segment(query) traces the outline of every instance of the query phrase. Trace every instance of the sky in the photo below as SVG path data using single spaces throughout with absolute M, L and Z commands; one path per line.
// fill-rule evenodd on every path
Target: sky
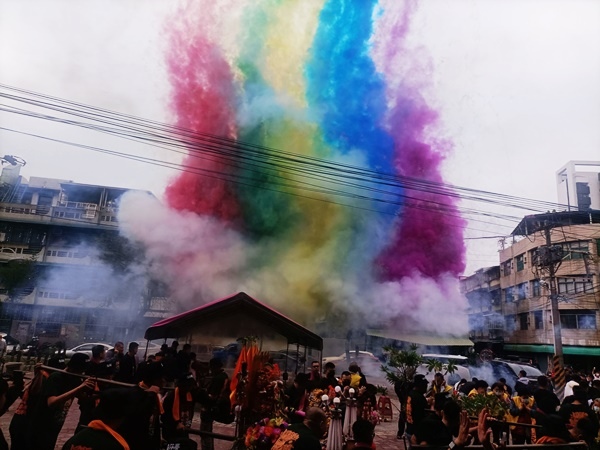
M 444 164 L 442 172 L 445 182 L 464 187 L 554 202 L 556 198 L 555 172 L 569 160 L 600 160 L 600 2 L 592 0 L 452 0 L 431 0 L 419 3 L 411 23 L 407 44 L 425 63 L 423 96 L 439 112 L 440 130 L 453 147 Z M 163 122 L 173 121 L 167 106 L 170 90 L 167 78 L 165 29 L 177 2 L 155 1 L 101 1 L 78 2 L 51 0 L 29 1 L 6 0 L 0 3 L 0 83 Z M 174 171 L 0 130 L 0 153 L 17 155 L 28 161 L 22 175 L 60 178 L 79 182 L 150 190 L 160 198 L 166 186 L 178 174 Z M 94 134 L 63 125 L 40 123 L 0 111 L 0 126 L 69 141 L 92 143 L 96 146 L 178 162 L 182 156 Z M 498 240 L 477 238 L 510 234 L 516 223 L 481 217 L 480 222 L 470 221 L 464 234 L 467 239 L 467 273 L 498 263 Z M 520 216 L 531 212 L 464 203 L 469 207 Z

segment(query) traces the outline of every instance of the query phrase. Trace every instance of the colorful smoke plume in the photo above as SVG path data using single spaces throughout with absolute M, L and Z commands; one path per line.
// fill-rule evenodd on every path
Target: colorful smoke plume
M 190 307 L 243 290 L 306 323 L 333 317 L 359 317 L 364 323 L 398 327 L 421 323 L 421 317 L 434 310 L 449 314 L 445 330 L 436 322 L 437 331 L 458 333 L 466 330 L 457 280 L 464 267 L 463 222 L 456 209 L 454 199 L 438 193 L 382 183 L 374 186 L 371 197 L 359 199 L 349 177 L 341 187 L 347 195 L 342 199 L 323 188 L 332 186 L 315 167 L 313 171 L 287 171 L 280 163 L 280 151 L 345 167 L 361 167 L 374 172 L 442 183 L 441 165 L 452 146 L 436 136 L 437 114 L 423 98 L 430 69 L 405 44 L 416 2 L 361 0 L 252 0 L 189 2 L 168 24 L 169 48 L 167 59 L 172 89 L 171 109 L 176 126 L 261 147 L 266 164 L 255 165 L 245 146 L 229 161 L 217 153 L 200 153 L 191 147 L 184 164 L 203 173 L 182 172 L 167 189 L 168 207 L 153 204 L 151 199 L 123 199 L 126 207 L 120 219 L 128 233 L 145 244 L 151 262 L 183 307 Z M 309 180 L 317 189 L 307 192 L 304 188 Z

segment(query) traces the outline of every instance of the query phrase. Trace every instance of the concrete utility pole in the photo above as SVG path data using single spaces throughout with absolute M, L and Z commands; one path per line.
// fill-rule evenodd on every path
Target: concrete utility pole
M 562 402 L 564 395 L 564 389 L 566 382 L 564 367 L 564 362 L 562 340 L 560 317 L 555 273 L 556 273 L 556 264 L 557 262 L 553 250 L 550 230 L 551 228 L 548 224 L 545 228 L 546 250 L 546 258 L 540 258 L 540 265 L 545 266 L 549 274 L 549 284 L 551 307 L 551 313 L 553 329 L 554 347 L 553 367 L 554 383 L 556 394 Z

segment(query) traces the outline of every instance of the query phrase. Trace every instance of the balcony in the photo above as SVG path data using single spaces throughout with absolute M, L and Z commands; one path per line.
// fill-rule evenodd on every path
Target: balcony
M 0 203 L 0 220 L 7 220 L 19 222 L 40 223 L 49 223 L 77 226 L 78 224 L 85 225 L 100 225 L 113 228 L 117 227 L 116 214 L 114 206 L 110 206 L 106 208 L 99 208 L 97 204 L 78 202 L 62 202 L 56 206 L 51 206 L 24 204 Z

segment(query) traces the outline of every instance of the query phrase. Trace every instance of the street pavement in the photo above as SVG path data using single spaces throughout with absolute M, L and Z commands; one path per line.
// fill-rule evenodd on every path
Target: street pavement
M 404 446 L 402 440 L 398 440 L 396 436 L 397 430 L 397 421 L 398 403 L 397 398 L 391 396 L 393 415 L 393 420 L 383 421 L 375 428 L 375 443 L 378 450 L 404 450 Z M 68 414 L 65 423 L 58 439 L 56 449 L 61 450 L 64 444 L 74 433 L 79 417 L 79 410 L 77 401 L 74 401 Z M 10 422 L 19 400 L 17 400 L 5 414 L 0 419 L 0 426 L 7 441 L 10 443 L 10 438 L 8 430 Z M 214 432 L 233 436 L 235 431 L 235 424 L 226 425 L 214 423 Z M 229 441 L 219 440 L 215 440 L 215 450 L 228 450 L 232 448 L 233 443 Z M 193 421 L 193 429 L 199 430 L 199 413 L 196 413 Z M 198 442 L 198 449 L 200 449 L 199 436 L 192 436 L 190 437 Z

